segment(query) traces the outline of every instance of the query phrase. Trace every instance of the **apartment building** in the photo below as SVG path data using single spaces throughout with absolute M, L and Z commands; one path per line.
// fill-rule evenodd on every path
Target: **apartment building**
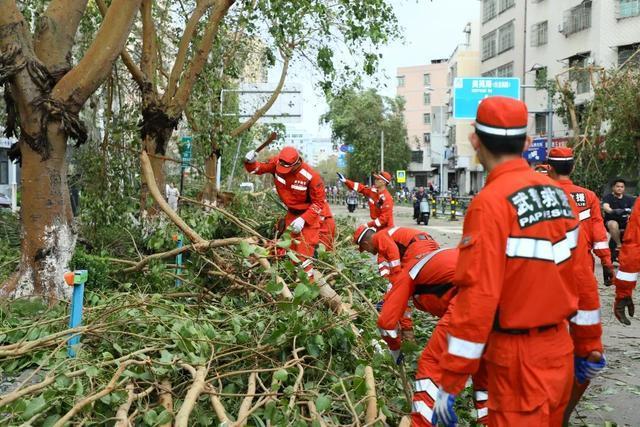
M 470 120 L 456 120 L 452 118 L 453 91 L 448 91 L 448 107 L 449 117 L 447 121 L 446 142 L 447 146 L 444 152 L 446 157 L 442 188 L 446 190 L 456 184 L 461 195 L 466 195 L 472 192 L 476 193 L 482 188 L 484 181 L 484 169 L 475 156 L 475 152 L 468 139 L 469 134 L 474 131 Z M 448 84 L 451 88 L 456 77 L 477 77 L 481 74 L 480 47 L 480 23 L 476 21 L 467 24 L 464 29 L 466 39 L 464 43 L 459 44 L 448 59 Z
M 428 64 L 397 68 L 397 89 L 396 94 L 405 100 L 405 108 L 404 115 L 408 138 L 408 143 L 411 149 L 411 159 L 407 173 L 407 186 L 411 189 L 418 186 L 427 186 L 428 182 L 438 183 L 438 169 L 432 166 L 433 162 L 431 146 L 434 130 L 434 114 L 445 109 L 447 100 L 447 74 L 448 68 L 446 59 L 435 59 Z M 444 133 L 440 129 L 439 134 Z M 439 116 L 438 120 L 442 120 Z
M 537 79 L 553 78 L 573 67 L 598 66 L 610 69 L 624 64 L 640 46 L 640 0 L 595 0 L 591 1 L 577 0 L 554 1 L 548 0 L 530 0 L 527 11 L 527 39 L 526 71 L 524 81 L 525 85 L 534 85 Z M 548 102 L 547 91 L 528 88 L 526 92 L 526 101 L 532 116 L 530 127 L 530 134 L 544 136 L 548 134 L 549 124 L 547 116 Z M 563 79 L 569 78 L 576 97 L 578 108 L 593 96 L 589 72 L 570 72 L 563 75 Z M 570 128 L 557 117 L 553 117 L 552 134 L 554 145 L 562 144 L 571 133 Z M 635 66 L 640 66 L 640 53 L 635 58 Z
M 485 77 L 523 77 L 525 65 L 524 61 L 526 45 L 525 40 L 525 27 L 527 4 L 528 0 L 482 0 L 480 38 L 480 74 Z M 553 4 L 562 2 L 555 0 Z

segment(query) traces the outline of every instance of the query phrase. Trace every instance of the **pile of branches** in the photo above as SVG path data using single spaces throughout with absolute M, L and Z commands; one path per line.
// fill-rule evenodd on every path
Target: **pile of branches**
M 48 307 L 34 299 L 13 301 L 0 308 L 0 423 L 6 425 L 32 425 L 61 426 L 67 423 L 87 425 L 204 425 L 272 425 L 396 425 L 409 410 L 410 388 L 404 368 L 395 366 L 378 336 L 374 303 L 386 288 L 365 256 L 352 249 L 349 244 L 351 224 L 340 223 L 335 253 L 320 251 L 315 264 L 318 272 L 314 284 L 294 264 L 295 254 L 289 251 L 283 259 L 273 256 L 273 221 L 279 209 L 268 193 L 236 200 L 234 208 L 204 207 L 185 198 L 181 217 L 157 199 L 171 221 L 161 230 L 166 236 L 180 231 L 188 239 L 183 247 L 148 253 L 148 248 L 136 247 L 137 259 L 108 258 L 119 286 L 108 289 L 88 286 L 82 327 L 68 330 L 69 306 Z M 67 341 L 73 334 L 82 336 L 75 359 L 67 357 Z M 228 227 L 207 228 L 211 218 L 223 218 Z M 186 257 L 179 273 L 173 257 L 180 252 Z M 278 244 L 286 250 L 289 243 L 286 237 Z

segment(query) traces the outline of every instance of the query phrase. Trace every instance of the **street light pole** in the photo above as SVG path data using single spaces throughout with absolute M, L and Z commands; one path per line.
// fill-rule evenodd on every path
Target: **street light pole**
M 381 171 L 385 170 L 384 169 L 384 130 L 382 130 L 381 133 Z

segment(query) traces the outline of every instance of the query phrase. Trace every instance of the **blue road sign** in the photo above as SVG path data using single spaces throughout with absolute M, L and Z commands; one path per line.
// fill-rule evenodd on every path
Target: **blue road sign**
M 454 85 L 453 119 L 467 119 L 471 120 L 475 119 L 478 106 L 482 99 L 491 96 L 503 96 L 516 99 L 520 99 L 520 78 L 491 78 L 475 77 L 473 78 L 455 78 Z
M 530 164 L 534 163 L 538 163 L 545 162 L 547 157 L 547 150 L 546 146 L 547 142 L 547 138 L 534 138 L 529 148 L 524 152 L 523 151 L 523 156 Z
M 338 157 L 337 162 L 337 167 L 341 168 L 345 168 L 347 165 L 346 157 L 344 154 L 340 154 Z

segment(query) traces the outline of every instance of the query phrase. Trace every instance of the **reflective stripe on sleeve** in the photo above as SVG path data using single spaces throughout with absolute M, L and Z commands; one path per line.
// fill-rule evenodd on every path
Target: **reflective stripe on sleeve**
M 591 217 L 591 211 L 590 209 L 586 209 L 586 210 L 579 212 L 579 214 L 578 216 L 580 221 L 586 220 L 587 219 Z
M 380 270 L 380 272 L 379 272 L 381 276 L 385 276 L 389 274 L 390 272 L 391 271 L 387 268 L 383 268 L 385 269 Z
M 398 227 L 393 227 L 389 229 L 388 228 L 388 232 L 387 230 L 389 236 L 391 236 L 400 228 Z
M 616 279 L 626 281 L 633 282 L 637 281 L 638 277 L 638 272 L 625 272 L 621 270 L 617 270 L 619 271 L 616 274 Z
M 374 204 L 376 202 L 371 198 L 369 198 L 368 201 L 370 204 Z
M 358 191 L 359 187 L 359 183 L 355 182 L 353 185 L 353 187 L 354 191 Z
M 400 266 L 401 264 L 401 262 L 398 258 L 397 260 L 393 260 L 389 262 L 389 266 L 393 268 L 393 267 Z
M 598 241 L 593 244 L 593 248 L 594 250 L 609 249 L 609 247 L 607 241 Z
M 430 423 L 433 417 L 433 411 L 425 402 L 421 401 L 414 401 L 412 404 L 412 409 L 414 413 L 417 413 L 421 415 L 424 419 Z
M 452 355 L 462 357 L 468 359 L 479 359 L 482 355 L 484 349 L 485 343 L 478 343 L 461 339 L 451 335 L 448 335 L 448 352 Z
M 275 176 L 276 180 L 283 184 L 286 184 L 286 180 L 279 175 L 276 174 Z
M 479 390 L 474 392 L 474 399 L 476 402 L 480 402 L 487 401 L 488 399 L 488 393 L 487 391 Z
M 383 337 L 387 336 L 394 339 L 397 338 L 398 338 L 398 334 L 396 330 L 388 330 L 380 329 L 380 333 Z
M 416 380 L 415 385 L 415 392 L 425 392 L 435 401 L 437 397 L 438 388 L 432 380 L 427 378 L 427 379 Z
M 571 317 L 571 322 L 577 325 L 581 326 L 596 325 L 600 323 L 600 309 L 594 310 L 578 310 L 576 315 L 572 319 Z
M 374 222 L 374 224 L 378 227 L 382 226 L 381 225 L 381 223 L 379 219 L 377 217 Z
M 308 171 L 304 169 L 300 169 L 299 173 L 303 175 L 303 176 L 309 180 L 313 179 L 312 178 L 312 175 Z
M 477 410 L 477 419 L 480 419 L 487 416 L 488 414 L 488 410 L 489 410 L 486 406 L 485 408 L 481 408 Z
M 381 269 L 385 267 L 389 266 L 388 262 L 384 261 L 378 264 L 379 269 Z

